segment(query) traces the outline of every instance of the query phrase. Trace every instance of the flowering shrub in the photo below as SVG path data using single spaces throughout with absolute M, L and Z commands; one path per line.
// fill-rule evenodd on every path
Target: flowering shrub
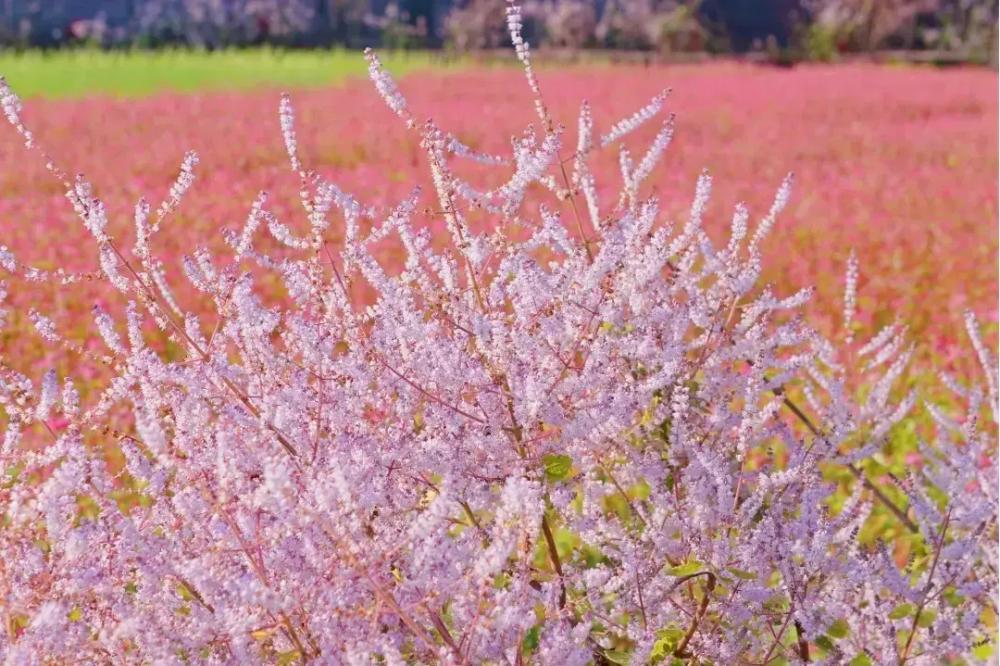
M 592 42 L 598 18 L 594 4 L 575 0 L 554 2 L 546 13 L 545 20 L 546 41 L 553 46 L 565 48 L 581 48 L 587 46 Z
M 599 46 L 617 49 L 680 51 L 702 51 L 708 34 L 701 23 L 696 3 L 684 3 L 671 0 L 611 0 L 602 4 L 572 0 L 530 0 L 523 4 L 521 16 L 524 36 L 547 46 L 575 48 Z M 505 4 L 504 0 L 473 0 L 463 6 L 457 6 L 448 13 L 445 22 L 448 41 L 452 47 L 462 50 L 493 48 L 509 43 L 501 9 Z
M 727 241 L 713 244 L 702 223 L 713 180 L 701 175 L 686 220 L 668 223 L 642 187 L 675 131 L 662 94 L 601 134 L 584 104 L 573 143 L 553 120 L 520 33 L 520 13 L 510 6 L 507 24 L 535 101 L 536 122 L 511 141 L 509 154 L 486 154 L 414 112 L 373 53 L 367 53 L 376 90 L 423 150 L 432 180 L 430 202 L 416 189 L 388 212 L 366 205 L 308 168 L 300 154 L 291 100 L 282 96 L 278 114 L 291 170 L 298 176 L 307 225 L 296 229 L 276 216 L 263 193 L 254 200 L 241 231 L 227 234 L 228 260 L 202 249 L 182 259 L 185 278 L 214 306 L 214 318 L 195 313 L 176 298 L 154 246 L 198 174 L 198 156 L 188 153 L 163 204 L 136 204 L 131 247 L 110 231 L 106 207 L 83 176 L 71 178 L 39 147 L 10 88 L 0 85 L 0 103 L 8 120 L 61 186 L 96 246 L 99 269 L 89 276 L 31 269 L 3 248 L 0 267 L 29 279 L 69 282 L 97 276 L 128 302 L 122 322 L 99 306 L 92 313 L 102 351 L 66 338 L 45 311 L 27 313 L 40 335 L 113 375 L 103 392 L 83 402 L 73 379 L 48 371 L 36 381 L 5 366 L 0 371 L 0 404 L 5 412 L 0 577 L 5 596 L 2 653 L 11 664 L 56 661 L 145 663 L 491 663 L 926 663 L 988 655 L 997 584 L 997 367 L 970 313 L 966 323 L 985 386 L 964 386 L 943 375 L 957 397 L 952 405 L 926 405 L 934 426 L 910 475 L 890 478 L 868 474 L 918 401 L 900 385 L 912 351 L 899 324 L 864 339 L 853 334 L 860 266 L 849 262 L 845 291 L 846 339 L 835 345 L 809 328 L 797 311 L 812 292 L 780 295 L 759 283 L 762 244 L 791 194 L 788 178 L 759 222 L 738 205 Z M 656 120 L 662 123 L 646 152 L 619 151 L 621 190 L 611 200 L 597 187 L 589 158 Z M 286 296 L 278 306 L 264 303 L 256 283 L 268 274 L 279 276 Z M 486 187 L 460 175 L 462 161 L 508 174 Z M 378 261 L 384 244 L 398 245 L 405 259 L 399 265 Z M 420 222 L 440 219 L 448 232 L 443 244 Z M 361 284 L 375 296 L 365 305 L 352 296 Z M 151 344 L 156 328 L 171 341 L 165 350 Z M 333 219 L 343 239 L 332 243 Z
M 447 14 L 444 23 L 448 42 L 452 47 L 461 50 L 496 48 L 502 46 L 507 37 L 502 12 L 505 2 L 501 0 L 473 0 L 465 6 L 455 8 Z

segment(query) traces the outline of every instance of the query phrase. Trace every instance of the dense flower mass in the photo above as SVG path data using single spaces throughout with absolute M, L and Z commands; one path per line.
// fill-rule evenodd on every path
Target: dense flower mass
M 971 312 L 966 321 L 982 387 L 941 376 L 956 398 L 925 405 L 931 424 L 908 474 L 872 473 L 921 400 L 902 381 L 912 352 L 901 323 L 831 341 L 810 328 L 799 312 L 812 290 L 781 294 L 761 283 L 762 245 L 792 193 L 787 177 L 762 215 L 737 205 L 727 239 L 714 242 L 703 226 L 713 178 L 703 172 L 686 215 L 672 223 L 642 186 L 675 131 L 661 97 L 600 131 L 584 105 L 574 135 L 553 120 L 513 6 L 507 21 L 533 95 L 533 121 L 500 153 L 485 154 L 412 109 L 373 53 L 367 54 L 375 87 L 412 137 L 431 173 L 427 196 L 417 187 L 388 209 L 363 203 L 308 167 L 290 98 L 279 101 L 280 126 L 292 173 L 299 179 L 305 223 L 282 220 L 260 193 L 240 229 L 224 235 L 229 257 L 201 248 L 183 257 L 183 276 L 212 308 L 194 311 L 177 298 L 155 244 L 199 174 L 198 156 L 189 153 L 164 202 L 135 204 L 133 241 L 109 226 L 106 208 L 83 176 L 69 176 L 40 147 L 14 93 L 2 86 L 5 117 L 51 173 L 90 235 L 98 262 L 86 276 L 28 266 L 4 249 L 0 265 L 20 278 L 66 282 L 100 279 L 107 299 L 127 302 L 120 317 L 95 304 L 93 344 L 66 337 L 46 311 L 27 315 L 42 336 L 110 376 L 101 393 L 81 399 L 75 380 L 50 371 L 31 377 L 0 366 L 0 403 L 4 415 L 0 582 L 5 600 L 0 652 L 9 663 L 566 663 L 924 663 L 989 657 L 997 587 L 997 365 Z M 664 121 L 647 151 L 618 150 L 621 187 L 613 197 L 597 181 L 590 158 L 658 118 Z M 849 262 L 845 320 L 854 321 L 863 266 Z M 266 302 L 259 284 L 279 279 L 282 300 Z M 499 176 L 461 176 L 468 161 Z M 446 235 L 432 234 L 424 219 L 437 219 Z M 402 261 L 384 261 L 387 245 Z

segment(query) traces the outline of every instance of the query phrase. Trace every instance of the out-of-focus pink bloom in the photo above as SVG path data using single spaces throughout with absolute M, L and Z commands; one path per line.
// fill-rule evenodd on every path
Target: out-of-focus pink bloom
M 840 311 L 841 280 L 849 252 L 855 249 L 861 267 L 857 324 L 881 326 L 898 317 L 907 321 L 923 350 L 944 350 L 960 339 L 961 312 L 968 307 L 981 311 L 997 302 L 997 75 L 980 69 L 940 70 L 867 66 L 811 66 L 787 70 L 722 64 L 694 66 L 541 69 L 538 73 L 557 121 L 574 128 L 579 104 L 585 97 L 595 102 L 595 122 L 603 128 L 640 107 L 666 86 L 674 88 L 666 108 L 678 114 L 678 127 L 665 161 L 648 180 L 670 219 L 683 219 L 692 183 L 703 168 L 709 168 L 717 182 L 705 224 L 710 234 L 723 237 L 732 205 L 743 199 L 754 210 L 766 209 L 775 186 L 789 169 L 796 172 L 797 187 L 787 212 L 765 244 L 765 278 L 787 293 L 804 284 L 815 284 L 819 293 L 810 307 L 833 327 L 840 319 L 822 314 Z M 218 242 L 217 225 L 239 227 L 257 190 L 271 191 L 270 208 L 281 219 L 297 220 L 297 187 L 288 179 L 282 134 L 273 113 L 277 92 L 164 94 L 140 100 L 98 99 L 26 103 L 38 138 L 56 149 L 59 161 L 83 170 L 109 208 L 109 232 L 124 233 L 139 195 L 164 197 L 188 148 L 199 152 L 199 183 L 158 237 L 156 250 L 170 276 L 180 276 L 179 256 L 207 240 Z M 407 196 L 414 181 L 429 186 L 417 141 L 359 81 L 342 87 L 296 93 L 298 141 L 306 162 L 363 200 L 391 206 Z M 0 209 L 5 243 L 26 261 L 73 270 L 95 270 L 97 258 L 82 229 L 37 160 L 25 160 L 10 132 L 0 135 Z M 531 121 L 531 104 L 519 71 L 500 69 L 406 76 L 399 84 L 417 118 L 431 115 L 473 149 L 496 155 L 510 151 L 502 138 Z M 618 160 L 612 154 L 596 164 L 604 198 L 613 195 Z M 87 285 L 66 296 L 66 319 L 89 314 Z M 630 141 L 642 146 L 659 128 L 642 127 Z M 343 223 L 335 219 L 327 233 L 333 244 L 343 237 Z M 467 176 L 476 182 L 476 165 Z

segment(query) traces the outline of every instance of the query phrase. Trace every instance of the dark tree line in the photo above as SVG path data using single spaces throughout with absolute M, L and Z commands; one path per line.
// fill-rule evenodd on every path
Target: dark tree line
M 743 52 L 755 50 L 794 51 L 805 57 L 828 58 L 840 53 L 895 49 L 926 49 L 959 53 L 975 59 L 996 57 L 997 0 L 522 0 L 526 34 L 537 46 L 688 52 Z M 504 0 L 0 0 L 0 41 L 13 46 L 57 46 L 86 43 L 108 46 L 155 46 L 177 44 L 211 48 L 267 43 L 290 46 L 379 45 L 392 47 L 477 49 L 503 47 L 507 39 L 504 23 Z

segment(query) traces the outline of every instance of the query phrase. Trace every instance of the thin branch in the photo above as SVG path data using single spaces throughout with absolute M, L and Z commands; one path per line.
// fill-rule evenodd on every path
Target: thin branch
M 801 624 L 798 620 L 794 620 L 794 625 L 796 630 L 797 640 L 797 646 L 800 658 L 805 662 L 810 662 L 810 654 L 808 641 L 805 638 L 804 630 Z
M 933 578 L 940 559 L 952 511 L 950 507 L 942 524 L 931 567 L 929 571 L 926 585 L 920 602 L 916 608 L 908 635 L 902 652 L 900 656 L 899 665 L 903 666 L 909 657 L 909 653 L 918 628 L 920 617 L 926 605 L 930 599 L 929 593 L 933 587 Z
M 897 519 L 913 533 L 919 533 L 919 529 L 915 522 L 901 509 L 880 489 L 867 478 L 862 470 L 852 463 L 847 463 L 847 467 L 851 472 L 876 498 L 880 502 L 895 515 Z M 783 387 L 777 387 L 771 392 L 782 398 L 784 404 L 807 428 L 815 436 L 826 440 L 826 438 L 811 420 L 784 392 Z
M 547 544 L 549 557 L 559 578 L 560 584 L 560 608 L 564 610 L 566 603 L 567 595 L 563 571 L 561 562 L 553 535 L 546 516 L 543 514 L 541 525 L 544 537 Z
M 711 593 L 714 589 L 716 584 L 716 578 L 713 573 L 705 571 L 693 574 L 683 577 L 674 587 L 697 576 L 706 575 L 708 579 L 706 584 L 706 588 L 697 613 L 682 640 L 675 650 L 674 655 L 679 658 L 688 658 L 692 656 L 687 650 L 688 645 L 697 631 L 701 621 L 706 613 L 708 605 L 710 601 Z

